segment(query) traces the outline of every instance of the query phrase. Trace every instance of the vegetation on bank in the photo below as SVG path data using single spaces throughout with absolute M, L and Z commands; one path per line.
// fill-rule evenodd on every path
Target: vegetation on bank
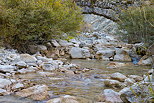
M 80 29 L 80 24 L 81 26 L 82 22 L 83 17 L 82 17 L 80 8 L 76 6 L 76 4 L 71 0 L 0 0 L 0 40 L 3 41 L 3 44 L 8 45 L 19 50 L 20 49 L 26 48 L 27 45 L 31 44 L 35 44 L 42 43 L 52 38 L 61 38 L 65 32 L 68 36 L 72 36 L 72 34 L 76 31 Z
M 122 34 L 122 38 L 128 41 L 128 43 L 137 43 L 142 42 L 148 45 L 152 44 L 154 41 L 154 6 L 150 5 L 143 5 L 145 6 L 135 7 L 130 7 L 127 9 L 122 11 L 122 12 L 119 16 L 119 20 L 121 20 L 117 23 L 119 24 L 118 33 Z

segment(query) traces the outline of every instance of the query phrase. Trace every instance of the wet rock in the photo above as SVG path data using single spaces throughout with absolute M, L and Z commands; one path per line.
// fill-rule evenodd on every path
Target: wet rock
M 103 91 L 103 95 L 105 102 L 106 103 L 106 102 L 109 103 L 123 103 L 123 102 L 120 98 L 120 97 L 119 93 L 114 91 L 115 90 L 110 89 L 106 89 Z
M 46 102 L 49 103 L 79 103 L 77 100 L 77 98 L 73 96 L 68 95 L 64 95 L 66 96 L 63 96 L 59 98 L 55 98 L 48 101 Z
M 8 92 L 4 89 L 1 89 L 0 87 L 0 96 L 6 95 L 7 93 Z
M 16 66 L 6 65 L 0 65 L 0 72 L 13 72 L 16 68 Z
M 27 69 L 24 68 L 19 70 L 15 73 L 25 74 L 26 73 L 32 73 L 36 71 L 37 69 L 38 68 L 34 69 L 29 69 L 25 68 Z
M 91 55 L 88 49 L 82 48 L 74 47 L 70 49 L 70 53 L 71 57 L 75 59 L 76 58 L 89 58 Z
M 143 77 L 136 75 L 128 75 L 128 77 L 133 79 L 137 82 L 144 80 L 143 79 Z
M 151 65 L 153 62 L 152 57 L 143 56 L 138 63 L 138 65 Z
M 12 89 L 16 89 L 23 88 L 25 86 L 21 83 L 18 83 L 14 85 L 13 84 Z
M 48 72 L 38 71 L 37 73 L 41 75 L 41 76 L 45 76 L 44 77 L 53 75 L 55 73 Z
M 135 83 L 135 80 L 131 78 L 126 78 L 128 79 L 125 79 L 124 83 L 128 85 L 131 85 Z
M 129 64 L 130 63 L 126 63 L 114 62 L 109 62 L 111 63 L 107 64 L 108 67 L 106 68 L 110 68 L 113 69 L 125 66 L 128 66 Z
M 20 61 L 14 64 L 19 68 L 26 68 L 27 66 L 27 65 L 24 61 Z
M 106 79 L 104 81 L 104 85 L 107 87 L 117 88 L 121 88 L 125 87 L 125 84 L 122 83 L 116 80 Z
M 142 76 L 144 77 L 143 82 L 152 82 L 153 81 L 152 74 L 150 76 L 149 74 L 147 75 Z
M 4 88 L 4 87 L 12 84 L 11 80 L 7 79 L 0 78 L 0 88 Z
M 47 99 L 48 95 L 49 95 L 48 92 L 48 87 L 45 85 L 37 85 L 26 89 L 24 89 L 20 91 L 15 93 L 16 95 L 22 97 L 26 97 L 30 98 L 34 100 L 42 100 Z
M 23 61 L 27 63 L 34 63 L 38 60 L 36 58 L 28 54 L 20 54 L 20 58 L 22 62 Z
M 126 81 L 124 80 L 128 78 L 124 75 L 118 72 L 111 74 L 110 78 L 111 76 L 111 78 L 122 82 Z
M 54 63 L 50 63 L 46 62 L 48 63 L 43 63 L 41 66 L 42 69 L 45 70 L 50 71 L 54 70 L 58 68 L 58 64 L 57 64 L 53 62 Z

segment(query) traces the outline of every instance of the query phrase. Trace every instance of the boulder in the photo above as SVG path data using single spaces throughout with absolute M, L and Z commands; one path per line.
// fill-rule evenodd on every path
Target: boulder
M 109 50 L 100 50 L 96 52 L 96 55 L 101 57 L 98 58 L 101 58 L 103 60 L 108 60 L 113 59 L 113 58 L 115 54 L 115 50 L 110 49 L 112 50 L 108 49 Z
M 44 70 L 51 71 L 57 69 L 59 67 L 57 63 L 53 62 L 54 63 L 44 62 L 40 67 Z
M 116 49 L 116 55 L 114 56 L 114 60 L 117 61 L 132 61 L 131 58 L 126 50 L 122 49 L 118 49 L 120 48 Z
M 107 87 L 117 88 L 121 88 L 125 87 L 125 84 L 122 83 L 116 80 L 106 79 L 104 81 L 104 85 Z
M 66 96 L 62 96 L 59 98 L 55 98 L 48 101 L 46 102 L 49 103 L 79 103 L 76 97 L 68 95 L 64 95 Z
M 106 103 L 106 102 L 109 103 L 123 103 L 123 102 L 120 97 L 119 93 L 114 91 L 115 90 L 110 89 L 106 89 L 103 91 L 103 95 L 105 102 Z
M 154 85 L 150 83 L 138 83 L 140 84 L 135 84 L 130 87 L 123 88 L 119 93 L 121 98 L 124 103 L 151 103 L 153 102 L 148 102 L 149 98 L 150 100 L 149 96 L 151 95 L 150 92 L 151 89 L 154 89 Z
M 128 79 L 125 79 L 124 83 L 128 85 L 131 85 L 135 83 L 135 80 L 131 78 L 126 78 Z
M 35 57 L 28 54 L 20 54 L 20 58 L 22 62 L 23 61 L 27 63 L 35 63 L 37 60 Z
M 67 46 L 72 46 L 74 44 L 65 40 L 59 40 L 59 44 L 62 46 L 66 47 Z
M 16 63 L 15 62 L 15 66 L 17 66 L 19 68 L 26 68 L 27 66 L 27 65 L 24 61 L 20 61 Z
M 128 77 L 133 79 L 137 82 L 144 80 L 143 79 L 143 77 L 136 75 L 128 75 Z
M 70 50 L 71 57 L 75 59 L 80 58 L 89 58 L 91 55 L 88 49 L 76 47 L 72 47 Z
M 48 93 L 48 87 L 45 85 L 35 85 L 37 86 L 30 87 L 26 89 L 24 89 L 20 91 L 15 93 L 16 95 L 22 97 L 26 97 L 30 98 L 34 100 L 42 100 L 47 99 L 47 98 L 49 94 Z
M 52 45 L 56 47 L 59 47 L 61 45 L 55 40 L 51 40 Z
M 138 65 L 152 65 L 153 62 L 152 57 L 144 56 L 143 56 L 138 63 Z
M 7 86 L 12 84 L 11 80 L 7 79 L 0 78 L 0 88 L 3 88 Z
M 13 72 L 16 68 L 16 66 L 6 65 L 0 65 L 0 72 Z
M 25 86 L 21 83 L 18 83 L 14 85 L 13 84 L 12 89 L 16 89 L 23 88 Z
M 1 89 L 0 87 L 0 96 L 6 95 L 7 93 L 8 92 L 4 89 Z
M 122 82 L 126 81 L 124 80 L 128 78 L 124 75 L 118 72 L 111 74 L 111 77 L 110 75 L 111 79 L 114 79 Z

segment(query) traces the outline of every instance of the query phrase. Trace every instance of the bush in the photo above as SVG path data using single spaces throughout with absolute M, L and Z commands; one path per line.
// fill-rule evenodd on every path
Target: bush
M 121 36 L 128 41 L 130 43 L 132 43 L 141 42 L 150 44 L 154 42 L 154 6 L 142 6 L 140 7 L 130 7 L 126 10 L 123 10 L 120 16 L 119 17 L 120 21 L 118 22 L 119 26 L 119 33 L 123 35 Z
M 0 37 L 3 42 L 4 43 L 18 49 L 21 49 L 22 47 L 26 47 L 27 45 L 32 44 L 42 43 L 52 38 L 58 38 L 62 37 L 63 34 L 66 33 L 70 35 L 80 28 L 80 24 L 82 23 L 82 16 L 80 10 L 72 0 L 0 0 Z

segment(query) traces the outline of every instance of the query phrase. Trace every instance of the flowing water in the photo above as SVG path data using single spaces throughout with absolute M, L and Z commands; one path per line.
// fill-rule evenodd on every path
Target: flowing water
M 49 75 L 51 76 L 43 76 L 38 73 L 34 73 L 22 74 L 16 76 L 21 79 L 31 80 L 29 81 L 35 84 L 47 84 L 45 85 L 49 86 L 50 92 L 52 95 L 50 98 L 50 99 L 64 95 L 70 95 L 79 97 L 87 99 L 89 102 L 86 103 L 94 103 L 94 101 L 99 101 L 99 95 L 102 93 L 103 89 L 107 88 L 108 87 L 104 87 L 103 80 L 109 76 L 109 74 L 113 73 L 118 72 L 122 73 L 126 75 L 138 75 L 142 76 L 145 72 L 147 72 L 149 67 L 147 66 L 136 66 L 130 63 L 130 65 L 126 67 L 123 67 L 115 69 L 108 69 L 107 67 L 107 63 L 108 65 L 109 61 L 89 60 L 84 60 L 76 59 L 74 60 L 69 60 L 69 62 L 80 65 L 80 67 L 84 68 L 86 68 L 84 67 L 93 69 L 89 71 L 84 73 L 77 74 L 71 75 L 73 74 L 69 74 L 58 72 L 53 72 Z M 22 98 L 19 98 L 11 96 L 6 96 L 4 97 L 0 97 L 0 103 L 45 103 L 45 101 L 34 101 Z

